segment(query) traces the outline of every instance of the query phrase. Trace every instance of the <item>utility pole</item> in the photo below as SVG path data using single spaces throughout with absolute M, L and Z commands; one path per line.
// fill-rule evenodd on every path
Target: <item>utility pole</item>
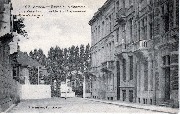
M 86 88 L 85 81 L 86 79 L 84 74 L 83 88 L 83 97 L 84 99 L 86 97 L 85 92 L 86 94 Z
M 39 65 L 38 67 L 38 86 L 39 84 Z
M 67 97 L 67 89 L 68 91 L 67 84 L 67 75 L 66 73 L 65 85 L 65 100 Z

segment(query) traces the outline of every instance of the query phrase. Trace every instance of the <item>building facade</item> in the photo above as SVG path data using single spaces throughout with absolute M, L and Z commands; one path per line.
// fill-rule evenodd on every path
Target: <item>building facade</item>
M 12 42 L 13 38 L 12 32 L 13 26 L 12 28 L 13 23 L 11 13 L 12 8 L 10 0 L 1 0 L 0 3 L 0 112 L 2 112 L 6 110 L 8 108 L 14 103 L 18 103 L 19 101 L 19 91 L 18 89 L 20 85 L 18 84 L 20 83 L 13 79 L 13 74 L 12 76 L 13 69 L 10 62 L 10 42 Z
M 92 40 L 91 57 L 92 57 L 91 72 L 95 77 L 92 84 L 92 97 L 96 98 L 114 100 L 118 100 L 128 102 L 133 102 L 142 104 L 163 105 L 175 107 L 178 107 L 178 59 L 179 35 L 179 0 L 107 0 L 103 6 L 94 14 L 93 18 L 88 22 L 91 27 Z

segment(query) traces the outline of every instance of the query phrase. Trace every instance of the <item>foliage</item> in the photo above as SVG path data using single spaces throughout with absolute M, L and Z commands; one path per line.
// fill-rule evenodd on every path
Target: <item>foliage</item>
M 28 35 L 25 29 L 23 28 L 25 28 L 24 19 L 25 18 L 19 17 L 17 20 L 17 16 L 13 16 L 14 20 L 13 25 L 13 32 L 16 32 L 21 35 L 25 37 L 28 36 Z
M 86 49 L 84 45 L 80 45 L 80 48 L 77 46 L 72 45 L 71 47 L 63 49 L 57 46 L 55 47 L 51 47 L 49 51 L 48 50 L 48 54 L 47 58 L 41 49 L 38 49 L 40 50 L 35 49 L 29 53 L 29 56 L 36 60 L 41 64 L 47 68 L 49 75 L 50 76 L 44 77 L 46 83 L 51 84 L 52 86 L 52 88 L 58 88 L 57 91 L 54 91 L 53 96 L 61 96 L 56 94 L 59 93 L 60 89 L 59 89 L 61 82 L 66 80 L 66 78 L 71 80 L 70 81 L 70 82 L 74 82 L 76 86 L 77 87 L 73 87 L 74 91 L 77 91 L 81 93 L 80 91 L 82 91 L 83 75 L 82 75 L 90 66 L 90 47 L 89 43 L 86 47 Z M 53 87 L 54 84 L 53 83 L 55 80 L 56 84 L 57 87 Z

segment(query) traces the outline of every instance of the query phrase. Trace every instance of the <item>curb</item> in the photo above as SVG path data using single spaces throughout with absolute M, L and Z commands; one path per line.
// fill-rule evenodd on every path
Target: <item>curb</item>
M 12 111 L 12 107 L 13 109 L 16 105 L 17 104 L 12 104 L 8 109 L 3 112 L 4 113 L 8 113 L 11 109 Z
M 85 98 L 87 99 L 85 100 L 88 100 L 98 102 L 109 104 L 115 105 L 118 106 L 126 107 L 140 109 L 147 110 L 151 111 L 164 113 L 175 114 L 179 112 L 179 110 L 178 108 L 176 112 L 175 110 L 176 110 L 175 108 L 173 112 L 172 110 L 172 112 L 167 110 L 165 111 L 163 110 L 153 109 L 141 106 L 140 107 L 136 106 L 134 106 L 126 104 L 125 105 L 117 103 L 118 102 L 112 102 L 100 100 L 90 99 Z M 164 106 L 163 108 L 165 108 Z M 158 108 L 158 107 L 157 106 L 157 108 Z

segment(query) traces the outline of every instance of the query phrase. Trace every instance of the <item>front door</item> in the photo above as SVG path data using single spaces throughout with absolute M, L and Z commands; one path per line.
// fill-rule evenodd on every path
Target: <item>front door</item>
M 165 100 L 169 100 L 170 98 L 170 67 L 166 67 L 164 70 L 165 76 Z
M 120 84 L 120 66 L 119 61 L 116 62 L 117 70 L 117 100 L 120 100 L 120 86 L 119 88 Z

